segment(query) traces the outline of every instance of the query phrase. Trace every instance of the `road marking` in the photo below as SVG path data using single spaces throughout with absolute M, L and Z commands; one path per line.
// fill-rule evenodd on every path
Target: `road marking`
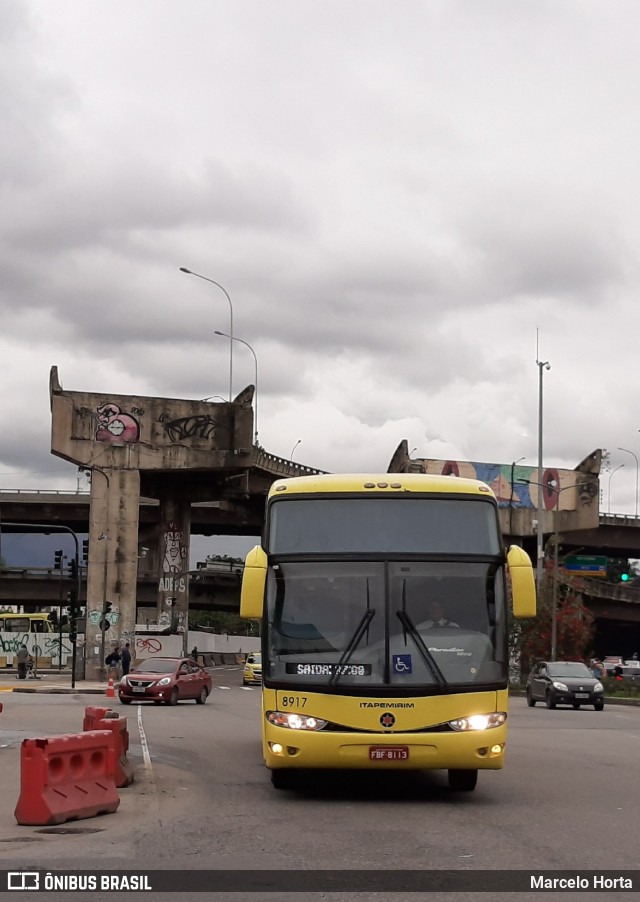
M 151 796 L 150 800 L 155 812 L 160 827 L 164 828 L 160 810 L 160 805 L 151 758 L 145 733 L 142 722 L 142 710 L 143 706 L 139 704 L 137 714 L 137 720 L 141 743 L 144 765 L 146 772 L 146 778 L 149 784 L 151 792 Z
M 145 732 L 142 723 L 142 705 L 138 706 L 137 718 L 138 726 L 141 742 L 144 764 L 151 771 L 152 769 L 152 764 Z

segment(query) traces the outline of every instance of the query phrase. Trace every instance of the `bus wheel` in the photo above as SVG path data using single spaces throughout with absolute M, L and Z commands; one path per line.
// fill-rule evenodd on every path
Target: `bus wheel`
M 270 774 L 272 786 L 276 789 L 287 789 L 291 788 L 293 781 L 293 775 L 290 770 L 282 769 L 272 769 Z
M 473 791 L 477 783 L 478 771 L 474 770 L 450 769 L 448 772 L 448 778 L 449 786 L 452 790 L 459 791 Z

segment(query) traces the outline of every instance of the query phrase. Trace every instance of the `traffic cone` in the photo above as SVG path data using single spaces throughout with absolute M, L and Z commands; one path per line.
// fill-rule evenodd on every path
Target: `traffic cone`
M 114 682 L 113 677 L 109 677 L 108 681 L 108 685 L 106 693 L 106 698 L 115 698 L 116 696 L 114 686 Z

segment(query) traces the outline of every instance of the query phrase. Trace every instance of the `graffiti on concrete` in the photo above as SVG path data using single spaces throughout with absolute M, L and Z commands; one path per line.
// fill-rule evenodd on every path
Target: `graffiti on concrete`
M 175 442 L 185 440 L 191 438 L 210 439 L 215 436 L 217 421 L 209 415 L 199 415 L 186 417 L 176 419 L 165 423 L 165 430 L 170 440 Z
M 154 655 L 165 656 L 177 656 L 182 654 L 182 647 L 183 641 L 182 637 L 176 636 L 153 637 L 145 636 L 138 636 L 135 640 L 135 655 L 136 659 L 147 657 Z
M 170 521 L 163 536 L 164 545 L 163 570 L 164 574 L 181 574 L 183 569 L 183 563 L 187 557 L 188 551 L 185 539 L 185 533 L 174 523 Z M 171 586 L 166 588 L 176 588 L 175 584 L 178 580 L 171 579 Z M 184 591 L 185 586 L 179 590 Z
M 108 402 L 97 408 L 97 417 L 98 423 L 95 436 L 96 441 L 108 443 L 138 442 L 140 435 L 140 426 L 138 420 L 130 413 L 124 413 L 116 402 Z
M 162 649 L 162 641 L 154 637 L 140 637 L 136 639 L 136 651 L 150 654 L 159 653 Z
M 89 622 L 93 625 L 98 625 L 103 617 L 103 612 L 100 610 L 93 610 L 88 613 Z M 104 615 L 112 627 L 120 621 L 120 613 L 117 611 L 112 611 Z
M 72 647 L 68 636 L 63 636 L 61 643 L 59 635 L 50 634 L 50 635 L 25 632 L 21 633 L 0 632 L 0 653 L 7 658 L 7 663 L 11 663 L 14 656 L 24 644 L 25 644 L 30 654 L 36 658 L 47 657 L 57 659 L 62 651 L 63 656 L 71 655 Z

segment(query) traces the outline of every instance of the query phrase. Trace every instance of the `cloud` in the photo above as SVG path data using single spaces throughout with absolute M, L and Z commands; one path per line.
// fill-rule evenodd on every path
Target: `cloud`
M 638 332 L 637 116 L 640 68 L 635 42 L 640 16 L 636 4 L 621 2 L 614 16 L 593 0 L 533 4 L 408 2 L 392 9 L 383 1 L 264 4 L 192 1 L 185 9 L 167 0 L 47 5 L 24 0 L 0 8 L 0 82 L 7 137 L 0 149 L 0 326 L 0 365 L 3 379 L 0 469 L 34 481 L 69 466 L 49 458 L 48 372 L 55 363 L 68 389 L 197 398 L 228 393 L 229 343 L 213 333 L 230 330 L 230 304 L 220 288 L 179 272 L 181 265 L 219 282 L 232 299 L 234 330 L 258 355 L 260 437 L 267 450 L 286 455 L 299 438 L 306 463 L 324 469 L 385 469 L 400 439 L 428 455 L 503 462 L 537 456 L 538 351 L 553 364 L 545 379 L 545 453 L 558 465 L 574 466 L 595 447 L 632 447 L 637 438 L 633 372 Z M 252 354 L 237 342 L 233 356 L 235 392 L 256 379 Z M 634 496 L 630 464 L 619 474 L 628 499 Z

